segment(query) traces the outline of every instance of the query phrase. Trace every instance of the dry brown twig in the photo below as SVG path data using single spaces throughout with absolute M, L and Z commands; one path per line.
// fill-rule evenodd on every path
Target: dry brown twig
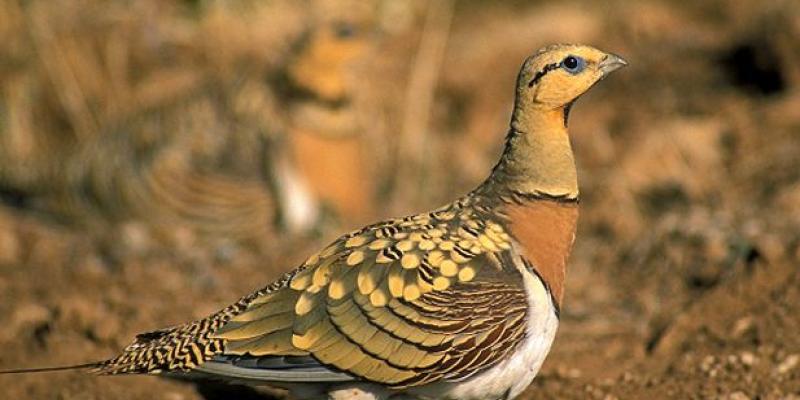
M 394 190 L 415 188 L 421 184 L 426 165 L 426 146 L 431 110 L 449 36 L 454 4 L 454 0 L 430 2 L 427 12 L 422 34 L 417 52 L 414 58 L 405 97 L 404 113 L 398 150 L 397 160 L 402 160 L 396 169 Z

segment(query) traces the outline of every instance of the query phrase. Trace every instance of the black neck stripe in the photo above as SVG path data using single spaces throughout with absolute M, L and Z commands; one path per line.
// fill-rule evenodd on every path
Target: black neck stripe
M 533 78 L 528 84 L 528 87 L 532 87 L 548 73 L 551 71 L 556 69 L 560 67 L 560 63 L 552 63 L 551 64 L 547 64 L 544 68 L 536 73 Z

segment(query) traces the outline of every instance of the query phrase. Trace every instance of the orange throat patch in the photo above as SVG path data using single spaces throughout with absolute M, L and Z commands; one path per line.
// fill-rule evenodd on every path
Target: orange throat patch
M 521 247 L 523 258 L 530 262 L 551 292 L 557 306 L 561 307 L 566 269 L 566 263 L 574 241 L 578 214 L 578 203 L 565 203 L 547 200 L 534 200 L 521 204 L 508 205 L 505 211 L 509 218 L 509 228 L 513 237 L 517 240 Z

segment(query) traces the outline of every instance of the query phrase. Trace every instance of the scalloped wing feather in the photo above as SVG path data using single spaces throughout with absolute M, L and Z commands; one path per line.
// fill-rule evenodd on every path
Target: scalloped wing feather
M 283 289 L 258 297 L 214 334 L 214 338 L 224 341 L 224 354 L 231 356 L 262 356 L 309 355 L 334 372 L 345 372 L 355 377 L 398 387 L 414 386 L 436 381 L 464 379 L 503 360 L 524 336 L 526 309 L 525 293 L 516 270 L 500 261 L 500 254 L 512 251 L 511 240 L 497 217 L 478 205 L 461 202 L 433 212 L 379 223 L 343 236 L 318 254 L 309 258 Z

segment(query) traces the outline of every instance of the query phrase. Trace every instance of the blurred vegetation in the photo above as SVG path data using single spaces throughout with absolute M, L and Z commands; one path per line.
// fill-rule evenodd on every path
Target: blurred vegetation
M 380 218 L 435 207 L 467 191 L 486 175 L 500 153 L 519 63 L 534 50 L 552 42 L 583 42 L 623 55 L 632 66 L 597 87 L 577 104 L 570 121 L 582 186 L 582 220 L 571 268 L 561 334 L 533 392 L 546 398 L 653 397 L 652 387 L 669 387 L 674 396 L 717 397 L 740 391 L 747 395 L 800 393 L 798 369 L 783 375 L 769 372 L 800 351 L 796 310 L 800 297 L 791 288 L 800 254 L 800 5 L 791 0 L 627 1 L 279 1 L 23 1 L 0 1 L 0 326 L 0 344 L 17 343 L 0 351 L 1 366 L 79 362 L 108 355 L 138 332 L 200 316 L 267 282 L 343 231 Z M 155 393 L 197 396 L 176 384 L 57 378 L 51 387 L 26 376 L 8 388 L 11 394 L 39 398 L 111 397 L 150 398 Z M 762 361 L 757 367 L 726 367 L 708 383 L 708 374 L 725 356 L 744 350 Z M 653 375 L 630 373 L 643 365 Z

